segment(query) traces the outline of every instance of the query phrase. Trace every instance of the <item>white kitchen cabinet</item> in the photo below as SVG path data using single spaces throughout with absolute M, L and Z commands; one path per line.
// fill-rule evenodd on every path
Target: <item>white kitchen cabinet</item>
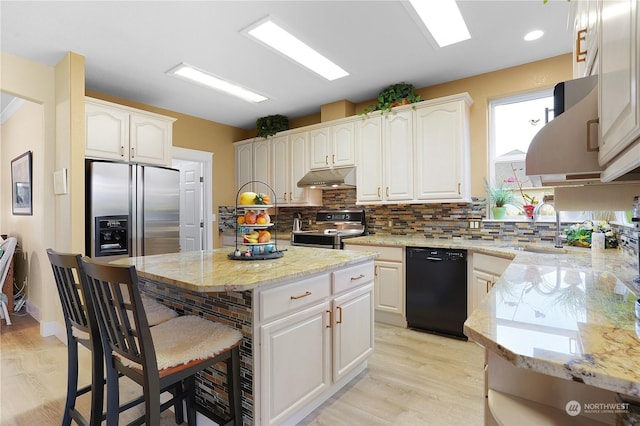
M 640 144 L 640 84 L 640 41 L 638 40 L 640 32 L 640 8 L 636 0 L 601 1 L 602 6 L 599 33 L 600 39 L 599 62 L 599 120 L 601 132 L 599 151 L 599 163 L 604 166 L 611 163 L 628 148 Z M 614 170 L 606 170 L 606 175 L 611 176 L 617 175 Z M 636 157 L 636 167 L 640 164 Z
M 171 166 L 172 127 L 175 119 L 157 114 L 119 105 L 109 102 L 87 97 L 85 101 L 85 157 L 166 166 Z
M 271 139 L 257 138 L 252 144 L 253 180 L 270 184 L 271 160 Z M 266 193 L 269 192 L 265 186 L 255 182 L 253 188 L 255 192 Z
M 413 187 L 413 160 L 414 154 L 413 145 L 413 112 L 410 108 L 403 111 L 395 111 L 384 116 L 383 123 L 383 167 L 384 181 L 383 198 L 388 201 L 409 201 L 414 198 Z
M 294 424 L 338 390 L 366 366 L 366 361 L 373 351 L 374 338 L 373 317 L 373 262 L 369 261 L 328 273 L 322 274 L 283 286 L 258 291 L 256 299 L 258 304 L 257 332 L 260 344 L 257 355 L 259 368 L 259 424 Z
M 379 257 L 374 260 L 374 298 L 375 320 L 382 323 L 403 327 L 407 326 L 406 320 L 405 299 L 405 262 L 404 249 L 400 247 L 374 246 L 350 244 L 346 242 L 344 249 L 357 251 L 374 252 L 379 254 Z
M 416 149 L 415 163 L 415 199 L 422 201 L 438 201 L 443 202 L 470 201 L 470 146 L 468 116 L 471 100 L 468 95 L 452 99 L 443 97 L 441 103 L 425 105 L 415 109 L 415 136 L 414 141 Z
M 277 196 L 278 205 L 299 206 L 313 206 L 322 204 L 322 195 L 320 189 L 299 188 L 296 183 L 308 172 L 308 155 L 307 132 L 300 132 L 282 136 L 276 136 L 271 141 L 271 158 L 272 170 L 270 182 Z
M 371 204 L 383 202 L 382 191 L 384 183 L 383 164 L 382 117 L 378 114 L 359 120 L 356 124 L 356 138 L 358 146 L 358 155 L 356 171 L 356 183 L 357 203 Z
M 394 108 L 392 112 L 383 115 L 373 114 L 356 122 L 357 160 L 357 204 L 387 204 L 470 201 L 470 162 L 469 107 L 473 101 L 466 93 L 422 102 L 414 105 Z
M 355 163 L 355 130 L 353 121 L 346 121 L 309 130 L 310 162 L 310 169 L 324 169 L 336 167 L 353 166 Z
M 468 293 L 469 297 L 468 304 L 468 313 L 471 314 L 497 281 L 511 262 L 511 259 L 474 252 L 471 261 L 471 275 L 468 281 Z
M 406 202 L 413 199 L 413 124 L 412 109 L 402 111 L 395 111 L 384 116 L 375 115 L 358 122 L 357 133 L 358 146 L 357 177 L 357 204 L 380 204 Z
M 597 55 L 598 57 L 598 39 L 599 11 L 601 0 L 582 0 L 570 2 L 570 9 L 569 22 L 572 23 L 574 40 L 573 47 L 573 78 L 579 78 L 597 74 L 598 66 Z
M 253 140 L 235 143 L 235 160 L 236 190 L 248 182 L 253 180 Z M 253 184 L 244 188 L 248 191 L 253 191 Z
M 373 299 L 374 287 L 370 280 L 369 283 L 334 299 L 333 304 L 333 313 L 334 317 L 333 328 L 333 380 L 336 382 L 342 379 L 358 365 L 362 363 L 372 354 L 374 345 L 374 312 Z
M 327 325 L 330 303 L 326 301 L 312 307 L 261 327 L 260 334 L 261 351 L 262 357 L 260 366 L 261 382 L 262 424 L 279 424 L 323 393 L 331 384 L 332 379 L 331 368 L 331 330 Z

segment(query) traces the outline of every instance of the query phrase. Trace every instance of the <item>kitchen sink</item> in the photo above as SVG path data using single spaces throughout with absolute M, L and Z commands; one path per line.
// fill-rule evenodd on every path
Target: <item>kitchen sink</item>
M 557 248 L 552 246 L 544 247 L 533 246 L 525 245 L 514 245 L 512 246 L 506 246 L 506 248 L 519 252 L 533 253 L 542 254 L 565 254 L 570 253 L 573 251 L 566 247 Z

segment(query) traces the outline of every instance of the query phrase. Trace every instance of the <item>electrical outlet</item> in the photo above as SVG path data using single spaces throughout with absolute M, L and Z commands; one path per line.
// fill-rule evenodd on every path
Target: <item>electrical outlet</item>
M 393 227 L 393 220 L 389 220 L 388 223 L 388 227 Z

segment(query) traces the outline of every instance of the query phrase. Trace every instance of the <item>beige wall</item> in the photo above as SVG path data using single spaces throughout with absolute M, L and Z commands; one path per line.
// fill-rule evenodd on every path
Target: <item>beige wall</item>
M 87 96 L 93 97 L 176 118 L 173 129 L 173 146 L 209 152 L 213 153 L 213 183 L 212 212 L 217 213 L 219 205 L 235 205 L 235 152 L 232 142 L 251 137 L 250 133 L 245 130 L 171 111 L 92 91 L 86 91 Z M 214 247 L 218 247 L 218 232 L 214 231 Z

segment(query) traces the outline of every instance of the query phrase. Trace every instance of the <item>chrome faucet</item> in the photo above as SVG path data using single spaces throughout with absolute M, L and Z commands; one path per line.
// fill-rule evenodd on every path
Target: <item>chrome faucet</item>
M 562 239 L 560 233 L 560 226 L 561 228 L 560 219 L 560 212 L 555 208 L 554 203 L 554 195 L 544 195 L 542 202 L 537 205 L 534 209 L 533 216 L 533 223 L 535 223 L 540 213 L 541 208 L 545 205 L 550 205 L 554 207 L 556 218 L 556 223 L 555 242 L 554 247 L 559 248 L 563 248 Z

